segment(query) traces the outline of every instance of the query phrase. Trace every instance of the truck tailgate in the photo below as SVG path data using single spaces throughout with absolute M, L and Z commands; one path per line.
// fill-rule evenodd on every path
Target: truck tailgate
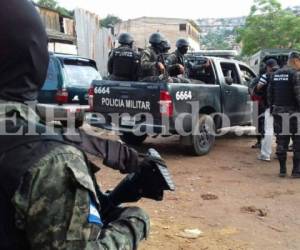
M 151 113 L 157 119 L 160 115 L 160 107 L 159 103 L 160 99 L 160 90 L 163 89 L 165 84 L 154 83 L 132 82 L 125 82 L 109 81 L 104 80 L 100 81 L 93 81 L 94 93 L 93 112 L 104 114 L 113 113 L 119 113 L 117 114 L 127 113 L 131 115 L 134 115 L 142 113 Z

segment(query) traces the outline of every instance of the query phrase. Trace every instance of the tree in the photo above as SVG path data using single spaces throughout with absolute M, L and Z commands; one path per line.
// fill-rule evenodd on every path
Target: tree
M 73 17 L 74 15 L 74 10 L 67 10 L 66 8 L 58 6 L 56 9 L 60 14 L 64 16 Z
M 283 10 L 280 3 L 276 0 L 254 0 L 254 4 L 251 9 L 249 16 L 247 17 L 245 26 L 238 30 L 238 35 L 237 42 L 241 42 L 243 46 L 242 51 L 242 55 L 251 55 L 264 48 L 291 48 L 300 49 L 300 18 L 290 11 Z
M 50 8 L 55 10 L 56 9 L 58 5 L 57 1 L 53 0 L 39 0 L 38 3 L 40 5 L 45 7 Z
M 57 1 L 53 0 L 39 0 L 37 3 L 42 6 L 58 11 L 61 15 L 66 16 L 72 17 L 74 15 L 74 11 L 68 10 L 66 8 L 59 6 Z
M 108 28 L 115 25 L 120 22 L 122 21 L 119 17 L 112 15 L 107 15 L 107 17 L 106 17 L 100 21 L 100 26 L 103 27 Z
M 204 49 L 213 50 L 224 50 L 233 49 L 232 46 L 232 44 L 230 42 L 230 38 L 234 36 L 236 32 L 224 29 L 220 29 L 222 30 L 214 31 L 209 31 L 208 34 L 204 36 L 201 40 L 202 45 L 206 48 Z

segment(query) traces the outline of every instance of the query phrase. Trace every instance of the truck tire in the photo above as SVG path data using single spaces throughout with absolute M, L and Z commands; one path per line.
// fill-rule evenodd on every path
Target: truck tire
M 127 144 L 132 145 L 133 145 L 137 146 L 142 144 L 147 137 L 147 134 L 146 134 L 139 136 L 136 135 L 132 133 L 128 132 L 124 132 L 122 133 L 124 134 L 120 135 L 120 139 Z
M 193 134 L 191 140 L 192 143 L 191 148 L 191 153 L 196 156 L 200 156 L 208 154 L 214 145 L 215 141 L 215 125 L 213 119 L 208 115 L 200 115 L 199 119 L 194 129 Z

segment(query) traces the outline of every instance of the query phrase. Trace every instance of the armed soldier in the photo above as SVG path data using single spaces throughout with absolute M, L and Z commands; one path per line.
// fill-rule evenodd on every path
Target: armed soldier
M 168 41 L 162 34 L 158 33 L 153 33 L 149 39 L 149 43 L 152 45 L 145 50 L 144 50 L 141 57 L 141 73 L 140 80 L 147 82 L 162 82 L 166 81 L 169 82 L 173 82 L 171 78 L 168 75 L 164 63 L 164 59 L 162 56 L 163 53 L 165 53 L 166 47 Z
M 277 147 L 276 151 L 280 165 L 280 177 L 285 177 L 287 171 L 286 167 L 287 153 L 290 140 L 291 138 L 294 144 L 293 151 L 294 151 L 292 177 L 300 178 L 300 137 L 298 129 L 299 125 L 300 97 L 300 54 L 296 52 L 292 52 L 289 56 L 288 64 L 289 65 L 275 72 L 271 78 L 268 90 L 268 98 L 271 109 L 271 112 L 274 117 L 274 129 L 277 139 Z
M 123 33 L 118 37 L 118 41 L 120 45 L 118 48 L 112 50 L 109 56 L 108 65 L 108 71 L 110 75 L 109 78 L 110 80 L 129 81 L 136 81 L 138 78 L 140 62 L 140 54 L 136 52 L 133 48 L 134 38 L 128 33 Z
M 120 143 L 101 139 L 88 135 L 81 131 L 74 138 L 57 133 L 52 135 L 43 135 L 49 128 L 40 123 L 38 115 L 27 105 L 27 101 L 35 101 L 45 79 L 49 60 L 48 49 L 48 39 L 40 18 L 33 5 L 28 0 L 2 0 L 0 11 L 0 46 L 1 50 L 0 87 L 0 126 L 2 133 L 0 140 L 0 249 L 11 250 L 44 249 L 137 249 L 138 243 L 148 235 L 149 229 L 149 217 L 144 211 L 137 207 L 125 208 L 110 207 L 104 215 L 100 207 L 109 207 L 112 203 L 104 204 L 100 191 L 96 182 L 95 173 L 99 169 L 88 160 L 85 151 L 103 158 L 103 163 L 124 173 L 142 173 L 146 170 L 140 167 L 154 161 L 145 159 L 141 165 L 136 151 L 127 147 Z M 36 134 L 26 136 L 33 127 Z M 3 129 L 9 133 L 3 134 Z
M 181 82 L 187 82 L 187 83 L 191 82 L 187 79 L 179 75 L 185 75 L 185 66 L 186 62 L 185 55 L 188 51 L 189 45 L 188 41 L 185 39 L 181 38 L 177 40 L 176 45 L 177 49 L 171 54 L 167 57 L 166 62 L 167 68 L 169 73 L 171 77 L 177 77 L 183 81 Z

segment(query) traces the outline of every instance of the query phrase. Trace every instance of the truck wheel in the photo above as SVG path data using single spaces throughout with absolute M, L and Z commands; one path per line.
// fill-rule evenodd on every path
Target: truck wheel
M 132 134 L 134 133 L 127 132 L 123 132 L 122 136 L 121 134 L 120 136 L 121 140 L 127 144 L 131 145 L 135 145 L 137 146 L 142 144 L 147 137 L 147 134 L 146 134 L 139 136 Z
M 215 142 L 215 125 L 213 119 L 208 115 L 200 115 L 199 120 L 195 127 L 192 137 L 192 147 L 191 145 L 192 154 L 197 156 L 201 156 L 206 154 L 209 153 Z

